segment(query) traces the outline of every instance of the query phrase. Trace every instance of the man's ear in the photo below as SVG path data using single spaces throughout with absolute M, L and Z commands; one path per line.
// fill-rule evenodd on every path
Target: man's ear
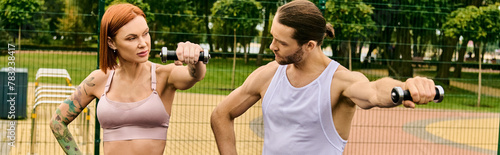
M 108 41 L 107 39 L 108 46 L 112 49 L 116 50 L 116 46 L 114 40 L 110 37 L 108 35 L 108 39 L 107 37 Z
M 304 48 L 308 51 L 312 51 L 317 45 L 317 42 L 312 40 L 310 40 L 310 41 L 306 43 Z

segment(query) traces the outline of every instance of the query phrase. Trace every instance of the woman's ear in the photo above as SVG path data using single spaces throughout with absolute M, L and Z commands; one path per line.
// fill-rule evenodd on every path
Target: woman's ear
M 108 36 L 107 40 L 108 46 L 112 49 L 116 50 L 116 48 L 114 40 L 110 37 Z

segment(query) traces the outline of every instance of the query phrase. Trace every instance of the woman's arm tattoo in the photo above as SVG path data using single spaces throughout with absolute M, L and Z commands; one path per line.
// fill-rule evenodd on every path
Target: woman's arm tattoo
M 56 115 L 51 124 L 52 131 L 55 137 L 62 148 L 66 153 L 67 154 L 81 154 L 80 149 L 79 151 L 78 146 L 76 143 L 67 126 L 67 123 L 69 123 L 68 119 L 62 115 L 60 110 L 58 108 L 56 111 Z M 64 120 L 60 119 L 64 117 Z

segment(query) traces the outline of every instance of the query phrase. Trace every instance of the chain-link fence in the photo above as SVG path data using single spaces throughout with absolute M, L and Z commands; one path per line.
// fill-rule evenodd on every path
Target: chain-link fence
M 500 66 L 496 61 L 500 57 L 498 40 L 499 4 L 494 1 L 453 1 L 441 0 L 425 1 L 363 0 L 344 1 L 334 0 L 318 0 L 313 2 L 322 8 L 325 18 L 335 29 L 335 38 L 327 38 L 323 45 L 324 54 L 339 62 L 345 67 L 362 73 L 372 80 L 388 76 L 401 80 L 415 76 L 428 77 L 446 89 L 444 102 L 418 106 L 415 110 L 399 107 L 388 109 L 357 110 L 353 120 L 345 154 L 495 154 L 498 149 L 500 98 Z M 142 1 L 126 0 L 142 8 L 146 13 L 151 36 L 152 52 L 150 61 L 161 64 L 158 54 L 162 46 L 173 50 L 178 42 L 187 41 L 198 43 L 206 50 L 210 51 L 212 58 L 207 65 L 206 77 L 189 90 L 177 91 L 173 104 L 165 154 L 219 154 L 210 126 L 210 113 L 223 98 L 240 85 L 253 70 L 275 59 L 268 47 L 272 39 L 269 30 L 277 7 L 289 1 L 253 0 L 212 0 L 200 1 L 182 0 L 166 1 L 146 0 Z M 27 118 L 14 121 L 7 119 L 1 120 L 0 139 L 1 154 L 62 154 L 62 150 L 50 130 L 49 121 L 59 103 L 64 100 L 64 92 L 81 83 L 98 65 L 98 28 L 100 9 L 105 10 L 107 6 L 123 1 L 25 0 L 14 1 L 0 0 L 0 68 L 27 69 L 26 103 L 19 102 L 27 113 Z M 235 120 L 235 131 L 239 154 L 261 154 L 264 138 L 261 103 L 259 102 Z M 91 102 L 85 111 L 68 126 L 81 150 L 87 154 L 102 153 L 102 134 L 96 134 L 95 101 Z M 19 90 L 9 91 L 9 73 L 2 74 L 1 113 L 10 109 L 9 94 Z M 65 70 L 70 78 L 60 77 L 37 78 L 40 69 L 50 69 Z M 228 8 L 247 9 L 245 13 L 228 12 Z

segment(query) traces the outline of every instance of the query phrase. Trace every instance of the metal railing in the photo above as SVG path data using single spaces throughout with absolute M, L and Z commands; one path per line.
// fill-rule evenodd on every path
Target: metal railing
M 49 125 L 54 112 L 57 108 L 65 99 L 69 98 L 76 88 L 71 85 L 71 79 L 68 73 L 65 69 L 47 69 L 46 68 L 38 70 L 36 79 L 37 81 L 35 91 L 34 101 L 31 117 L 30 154 L 52 154 L 63 153 L 62 150 L 51 132 Z M 86 107 L 82 112 L 84 117 L 78 117 L 72 122 L 72 127 L 68 127 L 71 132 L 74 133 L 74 137 L 80 145 L 83 152 L 90 153 L 90 146 L 87 144 L 93 144 L 89 134 L 90 122 L 90 110 Z M 39 85 L 38 80 L 43 77 L 47 78 L 64 77 L 66 81 L 67 86 L 55 85 Z M 39 72 L 43 72 L 43 74 Z

